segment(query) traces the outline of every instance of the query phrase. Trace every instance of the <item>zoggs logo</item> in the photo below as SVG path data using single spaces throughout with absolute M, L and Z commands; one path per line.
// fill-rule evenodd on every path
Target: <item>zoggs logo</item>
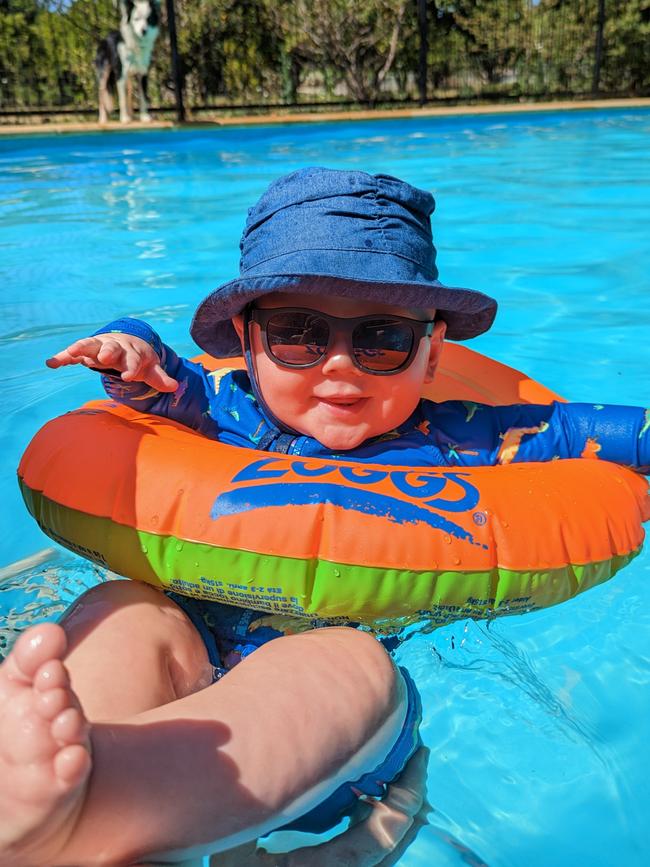
M 452 471 L 388 470 L 284 458 L 265 458 L 248 465 L 231 479 L 232 488 L 219 495 L 212 508 L 211 517 L 216 520 L 222 517 L 263 508 L 291 505 L 306 506 L 328 503 L 344 509 L 382 517 L 398 524 L 423 522 L 441 531 L 473 543 L 473 536 L 446 516 L 450 514 L 466 512 L 475 508 L 479 501 L 479 490 L 467 480 L 468 473 Z

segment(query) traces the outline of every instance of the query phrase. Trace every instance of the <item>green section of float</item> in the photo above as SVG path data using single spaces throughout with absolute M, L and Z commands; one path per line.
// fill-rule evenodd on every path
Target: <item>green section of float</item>
M 630 562 L 641 549 L 602 562 L 569 566 L 543 571 L 519 571 L 497 568 L 484 572 L 449 570 L 417 572 L 292 558 L 221 548 L 136 530 L 103 517 L 98 517 L 67 508 L 28 488 L 21 480 L 20 485 L 27 507 L 43 530 L 53 539 L 83 557 L 124 576 L 191 596 L 282 614 L 359 621 L 369 625 L 400 626 L 410 621 L 425 620 L 440 625 L 459 619 L 520 613 L 557 604 L 605 581 Z

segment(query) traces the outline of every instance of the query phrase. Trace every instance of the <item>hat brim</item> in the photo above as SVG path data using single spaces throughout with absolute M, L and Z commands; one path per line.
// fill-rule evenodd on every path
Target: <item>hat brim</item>
M 483 293 L 470 289 L 446 286 L 437 281 L 410 282 L 377 280 L 358 280 L 326 275 L 302 274 L 273 274 L 237 278 L 219 287 L 204 299 L 196 310 L 190 329 L 192 337 L 199 347 L 217 359 L 241 355 L 242 349 L 231 320 L 255 299 L 277 292 L 290 292 L 312 296 L 337 296 L 384 303 L 400 307 L 435 308 L 447 324 L 447 338 L 460 341 L 476 337 L 489 329 L 495 318 L 497 307 L 496 301 Z

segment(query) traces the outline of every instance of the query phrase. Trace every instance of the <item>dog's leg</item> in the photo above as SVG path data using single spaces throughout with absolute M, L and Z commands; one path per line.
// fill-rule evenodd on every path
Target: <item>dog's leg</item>
M 131 120 L 131 114 L 129 108 L 129 90 L 127 76 L 122 76 L 116 81 L 119 103 L 120 123 L 129 123 Z
M 127 100 L 127 109 L 130 121 L 134 120 L 134 98 L 133 96 L 134 80 L 132 72 L 127 78 L 126 86 Z
M 148 109 L 147 80 L 146 74 L 139 74 L 137 77 L 140 114 L 140 120 L 143 122 L 150 122 L 152 119 Z
M 109 90 L 108 84 L 110 76 L 110 68 L 106 67 L 101 70 L 98 79 L 98 102 L 99 112 L 98 123 L 103 124 L 108 123 L 108 117 L 113 109 L 113 100 Z

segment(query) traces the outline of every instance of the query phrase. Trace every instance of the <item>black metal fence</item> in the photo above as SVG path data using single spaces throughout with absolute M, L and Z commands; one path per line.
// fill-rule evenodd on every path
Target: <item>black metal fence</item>
M 161 4 L 162 26 L 154 54 L 149 89 L 154 111 L 173 116 L 183 112 L 182 95 L 189 115 L 198 119 L 206 113 L 290 107 L 378 106 L 391 104 L 650 94 L 650 0 L 166 0 Z M 0 121 L 67 114 L 95 115 L 97 90 L 93 60 L 99 38 L 120 25 L 117 0 L 0 0 Z

